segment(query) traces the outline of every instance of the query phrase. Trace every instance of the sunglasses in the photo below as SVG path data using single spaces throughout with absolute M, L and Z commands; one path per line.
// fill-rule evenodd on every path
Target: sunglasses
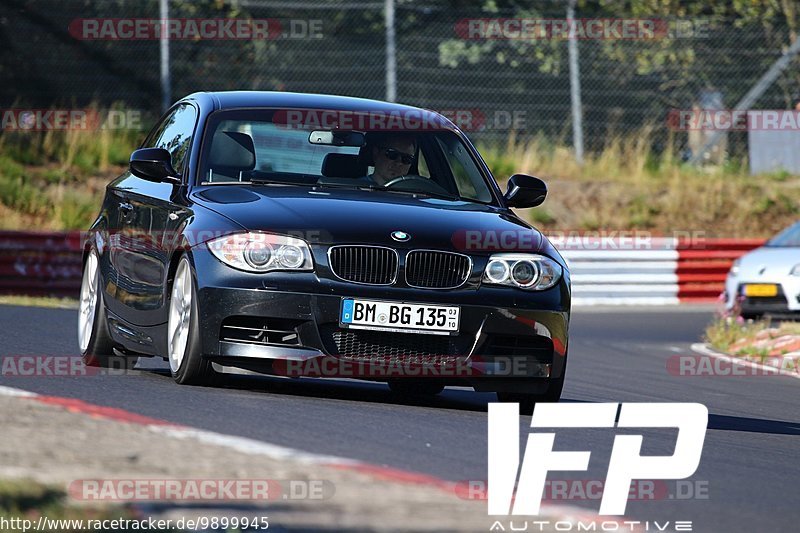
M 390 160 L 393 161 L 401 160 L 403 164 L 408 165 L 414 162 L 415 158 L 413 155 L 402 152 L 392 148 L 382 147 L 384 155 Z

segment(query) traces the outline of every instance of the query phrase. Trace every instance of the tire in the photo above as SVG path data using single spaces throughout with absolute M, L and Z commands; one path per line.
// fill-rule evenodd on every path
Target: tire
M 78 324 L 78 344 L 82 359 L 85 365 L 95 367 L 105 367 L 116 366 L 116 360 L 120 358 L 113 353 L 114 344 L 108 329 L 107 315 L 104 303 L 100 278 L 99 259 L 96 249 L 92 248 L 87 256 L 84 265 L 80 293 Z
M 407 396 L 436 396 L 444 390 L 444 385 L 436 381 L 432 380 L 424 381 L 425 380 L 402 379 L 397 380 L 389 380 L 388 384 L 391 391 L 397 394 Z
M 563 373 L 561 377 L 553 380 L 549 383 L 547 391 L 542 394 L 535 394 L 513 393 L 497 392 L 497 400 L 504 403 L 520 403 L 520 413 L 526 415 L 532 415 L 536 403 L 555 403 L 560 400 L 564 384 L 564 377 Z
M 214 385 L 218 383 L 221 376 L 213 369 L 211 361 L 202 357 L 199 329 L 196 282 L 192 266 L 188 256 L 184 255 L 179 260 L 174 279 L 170 288 L 169 315 L 167 327 L 167 354 L 172 377 L 178 384 L 189 385 Z

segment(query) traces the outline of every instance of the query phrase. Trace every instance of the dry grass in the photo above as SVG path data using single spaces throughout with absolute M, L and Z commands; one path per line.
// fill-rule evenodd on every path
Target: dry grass
M 137 114 L 132 117 L 129 127 L 110 118 L 110 114 L 117 116 L 125 111 L 117 104 L 108 109 L 99 109 L 97 105 L 92 105 L 85 109 L 87 118 L 92 124 L 86 129 L 51 129 L 43 131 L 0 131 L 0 153 L 22 165 L 50 166 L 62 174 L 76 173 L 81 176 L 103 174 L 115 167 L 127 164 L 131 151 L 142 139 L 145 132 L 141 129 L 149 119 L 144 119 Z M 121 127 L 110 127 L 116 124 Z
M 87 227 L 96 215 L 105 185 L 123 170 L 132 149 L 140 142 L 143 132 L 135 129 L 75 129 L 38 131 L 0 131 L 0 229 L 75 229 Z M 105 116 L 103 112 L 98 111 L 98 116 Z
M 13 295 L 0 295 L 0 305 L 35 307 L 66 309 L 78 309 L 78 300 L 73 298 L 40 297 Z
M 637 134 L 610 139 L 603 151 L 587 155 L 582 166 L 578 164 L 570 147 L 562 143 L 555 144 L 540 136 L 521 142 L 511 136 L 505 144 L 481 147 L 481 151 L 498 179 L 503 180 L 515 172 L 537 175 L 548 183 L 551 192 L 543 206 L 522 213 L 543 230 L 619 230 L 644 229 L 666 235 L 682 232 L 703 231 L 707 237 L 767 237 L 796 221 L 800 213 L 800 177 L 784 174 L 748 176 L 746 161 L 731 161 L 725 166 L 696 168 L 683 163 L 671 155 L 674 151 L 668 147 L 660 157 L 650 152 L 652 129 L 645 128 Z
M 707 326 L 703 340 L 716 350 L 734 355 L 765 357 L 769 355 L 768 350 L 747 346 L 732 353 L 731 348 L 736 342 L 746 340 L 748 345 L 756 342 L 756 336 L 770 329 L 775 329 L 769 334 L 769 338 L 776 338 L 785 335 L 800 335 L 800 323 L 794 322 L 773 322 L 767 319 L 754 321 L 750 320 L 746 321 L 728 316 L 720 316 Z
M 740 340 L 746 338 L 755 338 L 756 334 L 770 327 L 770 321 L 738 321 L 729 317 L 720 316 L 707 326 L 704 336 L 703 341 L 711 345 L 711 347 L 722 352 L 728 353 L 731 345 Z
M 568 143 L 539 136 L 522 141 L 511 135 L 504 143 L 479 147 L 501 185 L 512 173 L 521 172 L 539 176 L 547 181 L 550 192 L 544 206 L 520 212 L 542 230 L 650 230 L 656 234 L 701 231 L 708 237 L 768 237 L 800 217 L 800 178 L 784 174 L 748 176 L 746 161 L 734 160 L 722 167 L 695 168 L 682 163 L 671 155 L 676 152 L 668 145 L 661 156 L 651 153 L 653 127 L 646 127 L 634 134 L 610 138 L 602 151 L 586 155 L 584 165 L 578 164 Z M 105 184 L 124 169 L 131 151 L 144 135 L 140 130 L 100 129 L 91 131 L 0 132 L 0 229 L 75 229 L 87 227 L 97 213 Z

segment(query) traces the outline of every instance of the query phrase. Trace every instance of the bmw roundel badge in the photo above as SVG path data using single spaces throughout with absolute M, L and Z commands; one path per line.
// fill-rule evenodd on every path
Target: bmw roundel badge
M 397 241 L 402 242 L 408 241 L 411 237 L 409 234 L 402 231 L 394 231 L 390 234 L 392 238 Z

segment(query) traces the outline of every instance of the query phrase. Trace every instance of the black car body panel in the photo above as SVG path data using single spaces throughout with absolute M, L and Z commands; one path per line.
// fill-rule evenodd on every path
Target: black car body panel
M 533 231 L 536 236 L 532 241 L 530 251 L 538 251 L 542 240 L 541 235 L 520 219 L 509 215 L 508 211 L 492 206 L 462 201 L 452 201 L 433 198 L 419 198 L 382 191 L 310 189 L 306 188 L 273 186 L 225 187 L 197 187 L 191 198 L 197 203 L 235 220 L 250 231 L 300 231 L 314 242 L 330 244 L 348 242 L 376 243 L 398 245 L 388 237 L 392 231 L 402 229 L 413 236 L 413 248 L 446 247 L 456 249 L 460 235 L 469 230 L 502 232 Z

